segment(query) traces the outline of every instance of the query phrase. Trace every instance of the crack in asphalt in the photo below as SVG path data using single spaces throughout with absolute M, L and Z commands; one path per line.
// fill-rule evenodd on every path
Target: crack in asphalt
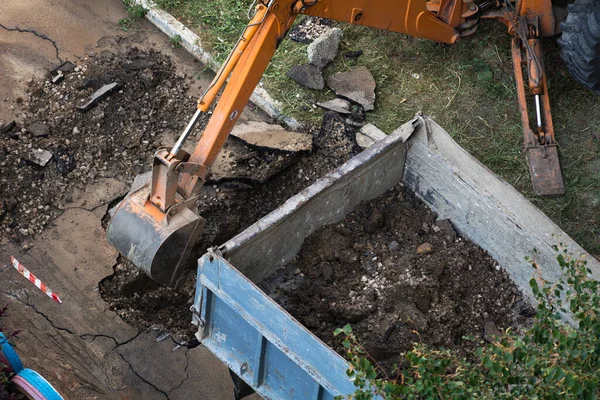
M 167 392 L 163 390 L 157 388 L 155 385 L 148 381 L 135 371 L 133 367 L 125 357 L 122 353 L 116 351 L 117 348 L 130 342 L 136 338 L 133 338 L 115 347 L 113 350 L 115 352 L 125 360 L 131 369 L 134 374 L 154 388 L 163 394 L 169 399 L 170 394 L 174 391 L 181 388 L 184 384 L 189 378 L 189 374 L 188 369 L 189 365 L 189 361 L 188 351 L 191 349 L 186 347 L 184 355 L 186 362 L 184 369 L 185 376 L 178 385 L 174 387 Z M 181 346 L 181 343 L 177 341 L 169 334 L 168 338 L 177 346 Z M 143 332 L 139 332 L 136 337 L 143 333 Z M 172 350 L 174 351 L 177 350 L 177 347 Z
M 38 310 L 33 304 L 29 303 L 29 293 L 25 292 L 24 293 L 27 297 L 25 301 L 24 301 L 18 296 L 13 293 L 3 291 L 4 294 L 8 296 L 33 309 L 35 313 L 41 316 L 56 330 L 66 332 L 72 335 L 77 335 L 73 331 L 68 328 L 59 327 L 44 313 Z
M 117 354 L 126 362 L 133 373 L 140 379 L 147 384 L 153 388 L 158 392 L 162 394 L 169 400 L 169 394 L 156 386 L 151 382 L 146 379 L 136 371 L 128 360 L 121 353 L 117 352 L 114 352 Z
M 83 210 L 89 212 L 93 212 L 98 209 L 100 208 L 109 205 L 106 202 L 102 204 L 99 204 L 90 208 L 87 208 L 82 206 L 78 206 L 66 207 L 64 210 L 65 212 L 71 210 Z
M 115 338 L 109 335 L 103 334 L 96 334 L 88 333 L 80 335 L 79 336 L 81 339 L 86 340 L 91 337 L 93 342 L 98 337 L 108 338 L 115 342 L 115 347 L 110 351 L 114 351 L 120 347 L 126 345 L 131 342 L 138 338 L 143 332 L 142 331 L 138 331 L 138 333 L 132 337 L 131 338 L 119 343 Z
M 151 382 L 146 379 L 136 371 L 128 360 L 120 353 L 116 350 L 121 346 L 123 346 L 131 342 L 140 336 L 143 332 L 139 332 L 134 336 L 126 341 L 119 343 L 113 336 L 102 334 L 86 334 L 78 335 L 69 329 L 56 326 L 50 318 L 42 312 L 37 309 L 33 304 L 29 303 L 29 295 L 27 292 L 23 293 L 27 296 L 27 301 L 24 301 L 14 294 L 10 292 L 2 291 L 2 293 L 31 308 L 37 314 L 41 316 L 56 330 L 66 332 L 73 336 L 77 336 L 83 340 L 87 337 L 104 337 L 112 340 L 115 342 L 115 346 L 111 351 L 120 356 L 127 364 L 131 370 L 137 377 L 157 391 L 164 395 L 169 400 L 169 396 L 168 393 L 160 389 Z M 186 352 L 185 354 L 186 358 L 186 366 L 184 370 L 186 376 L 179 386 L 169 391 L 170 392 L 180 387 L 189 377 L 187 370 L 189 363 L 189 359 Z
M 188 380 L 189 376 L 188 370 L 189 362 L 188 351 L 191 349 L 187 348 L 185 352 L 186 364 L 184 370 L 185 376 L 181 382 L 180 381 L 179 385 L 172 389 L 167 392 L 170 394 L 174 391 L 182 387 L 184 383 Z
M 142 331 L 138 330 L 137 334 L 124 341 L 120 342 L 113 336 L 102 334 L 87 333 L 79 335 L 68 328 L 57 326 L 45 313 L 41 311 L 33 304 L 29 300 L 29 294 L 26 290 L 22 292 L 26 299 L 22 299 L 20 295 L 16 294 L 9 288 L 9 291 L 2 290 L 1 293 L 32 309 L 37 314 L 44 318 L 55 330 L 64 332 L 77 337 L 85 341 L 89 340 L 93 341 L 100 337 L 109 339 L 113 341 L 115 346 L 109 351 L 118 355 L 128 366 L 135 376 L 158 392 L 165 396 L 167 400 L 170 400 L 170 393 L 181 388 L 189 378 L 189 374 L 188 370 L 190 362 L 188 352 L 191 348 L 186 348 L 184 355 L 186 360 L 186 363 L 183 371 L 185 376 L 178 385 L 167 391 L 161 389 L 149 380 L 140 374 L 118 349 L 134 341 L 142 334 L 148 330 Z M 169 334 L 168 338 L 176 345 L 180 347 L 182 343 L 178 342 Z M 5 266 L 10 268 L 10 265 Z
M 21 33 L 28 33 L 32 34 L 41 39 L 44 40 L 51 42 L 53 46 L 55 49 L 56 54 L 56 58 L 62 63 L 63 61 L 60 56 L 60 50 L 58 46 L 54 40 L 43 34 L 41 34 L 32 29 L 23 29 L 18 27 L 10 28 L 0 23 L 0 27 L 8 31 L 15 31 Z

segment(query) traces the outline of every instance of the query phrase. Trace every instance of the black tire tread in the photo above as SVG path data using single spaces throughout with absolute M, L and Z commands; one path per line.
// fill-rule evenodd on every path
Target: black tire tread
M 600 94 L 600 0 L 576 0 L 575 3 L 568 5 L 568 17 L 561 25 L 562 31 L 562 35 L 558 40 L 561 50 L 561 55 L 573 77 L 585 86 L 594 91 Z

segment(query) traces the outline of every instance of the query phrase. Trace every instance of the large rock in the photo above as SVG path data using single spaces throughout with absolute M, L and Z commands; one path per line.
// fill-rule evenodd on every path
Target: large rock
M 231 136 L 241 141 L 247 145 L 262 150 L 272 150 L 286 152 L 291 152 L 308 151 L 312 150 L 312 135 L 294 132 L 289 132 L 285 130 L 279 125 L 272 125 L 263 123 L 259 126 L 255 123 L 249 125 L 243 124 L 238 126 L 232 131 Z
M 325 82 L 320 69 L 314 65 L 308 64 L 293 67 L 287 72 L 287 76 L 291 78 L 303 86 L 310 89 L 319 90 L 323 90 L 325 86 Z
M 323 18 L 311 16 L 307 16 L 290 30 L 287 36 L 291 39 L 298 42 L 306 44 L 310 44 L 323 33 L 331 28 L 332 22 L 331 20 Z
M 383 139 L 387 136 L 384 132 L 380 130 L 375 126 L 371 124 L 367 124 L 362 127 L 360 131 L 356 133 L 356 142 L 361 148 L 365 149 L 371 146 L 377 142 Z
M 30 152 L 30 161 L 42 167 L 46 166 L 47 163 L 52 159 L 53 155 L 52 153 L 46 150 L 42 149 L 32 149 Z
M 376 83 L 371 73 L 365 66 L 354 69 L 350 71 L 333 74 L 327 80 L 327 84 L 337 95 L 351 100 L 362 105 L 366 111 L 370 111 L 374 109 Z
M 320 102 L 316 105 L 327 110 L 334 111 L 341 114 L 348 114 L 352 113 L 350 112 L 351 104 L 347 100 L 339 98 L 338 98 L 324 102 Z
M 342 35 L 343 34 L 340 28 L 333 28 L 326 31 L 310 44 L 307 49 L 308 55 L 309 63 L 321 69 L 325 68 L 330 62 L 334 60 L 337 54 Z

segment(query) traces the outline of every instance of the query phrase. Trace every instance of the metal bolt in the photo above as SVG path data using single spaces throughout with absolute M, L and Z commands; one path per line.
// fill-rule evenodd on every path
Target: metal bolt
M 276 11 L 279 9 L 279 3 L 277 3 L 273 6 L 273 10 Z
M 355 16 L 354 21 L 358 21 L 362 18 L 363 14 L 361 13 L 357 13 Z
M 239 112 L 236 110 L 232 112 L 230 116 L 230 120 L 232 120 L 232 121 L 238 116 Z
M 469 7 L 470 12 L 471 11 L 475 11 L 477 10 L 477 6 L 475 4 L 471 4 Z
M 240 375 L 244 375 L 245 373 L 249 371 L 249 365 L 247 361 L 240 366 Z

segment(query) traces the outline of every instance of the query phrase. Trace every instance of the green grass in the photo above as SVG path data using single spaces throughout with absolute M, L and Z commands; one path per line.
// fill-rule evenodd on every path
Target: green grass
M 533 195 L 522 145 L 523 140 L 510 52 L 510 39 L 504 26 L 494 21 L 482 22 L 475 36 L 463 40 L 454 46 L 448 46 L 399 34 L 338 23 L 344 34 L 338 57 L 325 69 L 325 76 L 363 65 L 371 70 L 377 83 L 376 110 L 367 114 L 367 120 L 389 133 L 421 110 L 429 114 L 455 138 L 459 144 L 528 197 L 571 236 L 590 252 L 600 256 L 600 97 L 583 88 L 571 78 L 558 53 L 558 47 L 554 39 L 544 40 L 545 54 L 557 140 L 561 148 L 561 160 L 568 194 L 556 199 L 541 199 Z M 198 33 L 209 51 L 220 61 L 224 60 L 247 22 L 246 14 L 250 1 L 218 0 L 158 0 L 157 4 Z M 324 111 L 312 107 L 315 102 L 335 98 L 334 94 L 327 90 L 321 92 L 304 89 L 284 75 L 291 66 L 307 62 L 306 46 L 286 39 L 281 45 L 263 80 L 269 92 L 282 103 L 284 113 L 304 122 L 319 124 Z M 344 52 L 361 49 L 365 53 L 355 61 L 345 58 Z
M 224 61 L 247 23 L 247 12 L 252 1 L 243 0 L 158 0 L 154 3 L 159 7 L 169 12 L 191 29 L 196 31 L 203 40 L 203 44 L 219 62 Z
M 130 0 L 126 0 L 125 4 L 127 8 L 128 18 L 119 19 L 118 23 L 121 28 L 126 31 L 133 29 L 137 29 L 137 23 L 139 19 L 143 18 L 147 14 L 148 10 L 141 5 L 135 4 Z
M 126 1 L 128 14 L 133 18 L 137 18 L 138 19 L 142 18 L 147 14 L 148 10 L 148 9 L 144 8 L 144 6 L 137 4 L 130 4 L 132 3 Z
M 180 35 L 175 35 L 169 39 L 172 47 L 177 49 L 182 47 L 181 40 L 182 42 L 182 39 Z

